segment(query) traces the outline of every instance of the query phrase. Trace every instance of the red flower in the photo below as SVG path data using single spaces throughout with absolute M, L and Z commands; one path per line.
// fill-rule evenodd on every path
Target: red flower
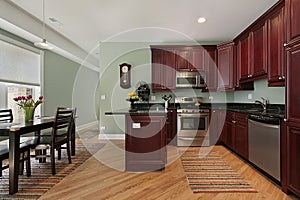
M 42 100 L 43 98 L 43 96 L 41 96 L 40 95 L 39 100 Z

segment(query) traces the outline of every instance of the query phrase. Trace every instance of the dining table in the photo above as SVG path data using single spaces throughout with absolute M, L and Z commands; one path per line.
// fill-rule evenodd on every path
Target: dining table
M 35 118 L 31 121 L 25 122 L 24 119 L 18 120 L 14 120 L 13 122 L 0 125 L 0 128 L 9 130 L 9 194 L 13 194 L 18 192 L 18 183 L 19 169 L 20 161 L 19 163 L 20 155 L 19 153 L 20 149 L 20 136 L 29 133 L 34 132 L 37 137 L 40 134 L 41 130 L 47 129 L 52 127 L 54 123 L 54 117 L 41 117 L 39 118 Z M 73 121 L 71 131 L 71 136 L 70 138 L 71 142 L 71 155 L 74 156 L 75 154 L 75 121 Z

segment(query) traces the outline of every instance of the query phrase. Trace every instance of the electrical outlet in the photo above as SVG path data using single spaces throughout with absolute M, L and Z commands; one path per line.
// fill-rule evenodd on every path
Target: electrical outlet
M 100 129 L 101 130 L 105 130 L 106 127 L 105 126 L 101 126 Z
M 153 101 L 157 100 L 156 99 L 156 98 L 153 94 L 151 97 L 152 102 Z
M 248 96 L 248 100 L 251 100 L 253 97 L 251 93 L 249 93 Z
M 101 95 L 101 100 L 105 100 L 106 98 L 106 96 L 105 95 Z
M 213 100 L 213 96 L 209 96 L 209 100 Z

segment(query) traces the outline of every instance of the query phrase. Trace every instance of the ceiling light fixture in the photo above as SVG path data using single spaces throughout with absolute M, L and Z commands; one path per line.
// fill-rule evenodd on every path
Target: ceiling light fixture
M 206 22 L 206 18 L 202 17 L 201 17 L 198 19 L 198 23 L 202 23 Z
M 42 9 L 43 14 L 42 12 L 43 18 L 43 37 L 42 41 L 34 42 L 34 45 L 39 48 L 43 49 L 47 49 L 49 50 L 54 48 L 50 46 L 47 42 L 45 38 L 45 0 L 43 0 L 43 11 Z

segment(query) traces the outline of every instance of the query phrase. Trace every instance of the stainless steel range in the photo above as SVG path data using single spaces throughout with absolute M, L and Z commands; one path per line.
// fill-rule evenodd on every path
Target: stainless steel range
M 200 99 L 196 97 L 178 97 L 175 99 L 175 103 L 179 104 L 179 108 L 177 110 L 177 146 L 209 146 L 209 136 L 208 132 L 209 120 L 209 109 L 199 109 Z

